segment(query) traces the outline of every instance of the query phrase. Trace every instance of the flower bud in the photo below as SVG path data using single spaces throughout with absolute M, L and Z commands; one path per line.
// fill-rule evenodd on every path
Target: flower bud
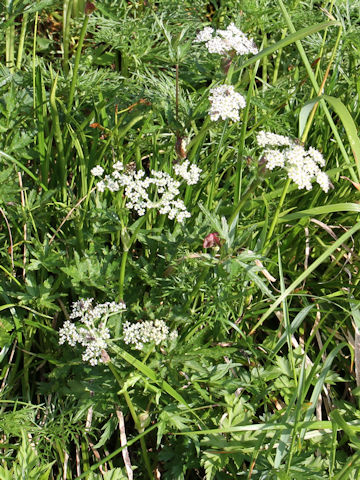
M 208 234 L 205 238 L 203 242 L 203 248 L 210 248 L 216 246 L 221 246 L 220 238 L 219 237 L 217 232 L 213 232 L 213 233 Z
M 87 1 L 85 5 L 85 13 L 86 15 L 90 15 L 96 8 L 94 4 L 89 1 Z

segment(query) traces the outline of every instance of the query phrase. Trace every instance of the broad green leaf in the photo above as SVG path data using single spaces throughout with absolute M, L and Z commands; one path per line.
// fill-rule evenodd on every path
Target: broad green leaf
M 357 127 L 353 119 L 345 105 L 338 98 L 326 95 L 323 95 L 321 98 L 325 99 L 331 106 L 340 118 L 342 122 L 346 132 L 353 154 L 356 163 L 358 174 L 358 182 L 360 182 L 360 140 L 357 133 Z
M 318 99 L 312 99 L 308 102 L 301 108 L 299 116 L 299 127 L 298 138 L 300 139 L 302 136 L 309 116 L 314 106 L 318 101 Z
M 325 22 L 306 27 L 296 32 L 291 34 L 283 39 L 268 47 L 263 50 L 243 63 L 240 68 L 242 69 L 247 67 L 255 63 L 260 59 L 264 57 L 269 55 L 275 51 L 281 49 L 306 37 L 324 29 L 331 26 L 340 26 L 340 23 L 336 21 L 332 21 L 328 22 Z

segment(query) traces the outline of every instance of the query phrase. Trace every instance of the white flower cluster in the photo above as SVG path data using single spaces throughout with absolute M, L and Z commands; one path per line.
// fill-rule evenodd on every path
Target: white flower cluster
M 227 52 L 235 51 L 239 55 L 245 55 L 251 53 L 257 55 L 258 51 L 253 41 L 248 39 L 245 34 L 234 25 L 232 22 L 225 30 L 217 30 L 213 36 L 214 29 L 210 27 L 205 27 L 203 31 L 199 32 L 195 39 L 196 44 L 204 42 L 207 48 L 210 53 L 217 53 L 221 55 Z
M 158 345 L 172 339 L 176 338 L 178 334 L 176 330 L 169 333 L 169 329 L 163 320 L 157 320 L 153 321 L 149 321 L 139 322 L 132 324 L 130 322 L 126 321 L 123 326 L 124 343 L 134 345 L 134 348 L 141 350 L 146 343 L 154 343 Z
M 192 185 L 197 184 L 200 178 L 200 174 L 202 170 L 194 164 L 190 164 L 189 160 L 185 160 L 182 164 L 176 164 L 174 167 L 174 171 L 177 176 L 179 176 L 184 179 L 188 185 Z
M 272 170 L 276 167 L 284 168 L 289 178 L 301 189 L 312 190 L 312 180 L 315 179 L 324 192 L 328 192 L 330 185 L 330 181 L 326 173 L 320 169 L 325 166 L 325 161 L 321 153 L 312 147 L 307 150 L 301 145 L 298 144 L 291 138 L 269 132 L 261 131 L 257 136 L 257 142 L 259 146 L 265 148 L 264 153 L 267 169 Z M 283 147 L 282 149 L 276 148 L 276 149 L 268 147 Z
M 103 304 L 92 306 L 93 298 L 88 299 L 82 299 L 72 304 L 72 311 L 70 315 L 70 319 L 79 319 L 83 326 L 77 326 L 69 320 L 65 321 L 59 332 L 59 345 L 66 343 L 73 347 L 78 343 L 83 346 L 85 350 L 82 356 L 83 361 L 87 361 L 93 366 L 101 362 L 101 351 L 106 348 L 108 339 L 110 338 L 110 334 L 109 330 L 106 326 L 106 320 L 111 315 L 123 311 L 126 307 L 124 303 L 107 302 Z
M 177 198 L 180 193 L 179 187 L 181 183 L 173 178 L 165 172 L 152 170 L 150 176 L 146 176 L 143 170 L 126 172 L 121 162 L 117 162 L 113 167 L 113 171 L 111 175 L 107 175 L 97 183 L 97 187 L 98 191 L 103 192 L 107 189 L 113 192 L 118 191 L 123 188 L 127 200 L 126 205 L 127 209 L 134 210 L 140 217 L 145 214 L 147 209 L 157 209 L 160 214 L 166 214 L 171 220 L 175 219 L 180 223 L 192 215 L 187 210 L 183 200 Z M 175 169 L 175 174 L 179 171 L 178 175 L 184 179 L 189 184 L 193 184 L 198 181 L 201 170 L 193 164 L 188 170 L 189 164 L 187 160 L 180 166 L 180 170 Z
M 260 131 L 257 135 L 257 141 L 258 145 L 262 147 L 269 146 L 290 146 L 294 143 L 292 139 L 288 137 L 269 132 Z
M 95 177 L 101 177 L 104 171 L 104 169 L 100 166 L 98 165 L 91 169 L 91 174 Z
M 209 113 L 212 121 L 217 121 L 220 117 L 224 120 L 228 118 L 234 121 L 239 121 L 239 109 L 245 108 L 246 104 L 245 98 L 240 94 L 235 91 L 233 85 L 221 85 L 211 89 L 209 99 L 211 106 Z

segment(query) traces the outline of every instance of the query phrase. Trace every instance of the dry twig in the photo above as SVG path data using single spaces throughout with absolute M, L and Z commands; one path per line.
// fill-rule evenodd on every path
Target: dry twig
M 119 423 L 120 439 L 120 443 L 123 448 L 127 443 L 124 418 L 123 414 L 121 410 L 116 410 L 116 412 L 118 419 Z M 129 454 L 127 447 L 126 447 L 122 449 L 122 454 L 127 474 L 129 480 L 133 480 L 133 472 L 130 459 Z
M 11 230 L 8 220 L 4 211 L 1 207 L 0 210 L 0 212 L 4 219 L 7 226 L 8 231 L 9 235 L 10 247 L 10 254 L 12 269 L 14 277 L 16 276 L 15 268 L 14 264 L 13 249 L 13 242 Z

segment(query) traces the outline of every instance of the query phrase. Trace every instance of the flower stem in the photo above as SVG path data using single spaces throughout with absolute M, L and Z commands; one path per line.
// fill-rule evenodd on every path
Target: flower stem
M 192 163 L 195 158 L 197 152 L 199 147 L 201 146 L 201 142 L 202 142 L 210 127 L 211 123 L 210 116 L 207 116 L 203 123 L 203 124 L 200 130 L 197 134 L 190 142 L 188 146 L 188 158 L 191 163 Z
M 280 212 L 282 208 L 287 192 L 291 182 L 291 178 L 288 178 L 285 184 L 274 216 L 267 235 L 265 243 L 264 248 L 267 248 L 268 245 L 272 236 L 279 217 Z
M 24 13 L 23 16 L 21 27 L 20 37 L 19 42 L 17 58 L 16 67 L 18 69 L 22 68 L 21 67 L 22 60 L 24 51 L 24 47 L 26 32 L 28 21 L 28 13 Z
M 83 45 L 86 33 L 89 17 L 88 15 L 85 15 L 84 20 L 80 34 L 78 45 L 75 58 L 73 72 L 68 101 L 67 107 L 67 111 L 70 112 L 73 103 L 76 83 L 77 83 L 77 77 L 79 66 L 82 50 Z
M 137 224 L 131 237 L 129 235 L 126 227 L 123 227 L 122 231 L 121 236 L 123 247 L 123 254 L 121 259 L 119 281 L 119 300 L 122 301 L 124 297 L 124 287 L 126 267 L 127 260 L 129 251 L 136 239 L 139 231 L 144 224 L 148 217 L 148 213 L 142 217 L 136 222 Z
M 213 162 L 212 177 L 209 195 L 208 194 L 207 207 L 210 211 L 211 209 L 214 196 L 216 180 L 216 176 L 218 168 L 219 160 L 225 132 L 228 126 L 228 120 L 224 121 L 224 125 L 217 151 L 216 159 L 214 163 Z
M 255 65 L 254 69 L 250 70 L 250 79 L 246 101 L 246 106 L 243 114 L 243 118 L 241 128 L 240 138 L 238 150 L 238 158 L 236 168 L 235 176 L 234 205 L 238 204 L 241 199 L 241 185 L 243 166 L 243 153 L 245 144 L 245 140 L 248 122 L 251 100 L 255 83 L 255 80 L 259 64 L 259 61 Z
M 120 268 L 119 285 L 119 300 L 123 300 L 124 296 L 124 282 L 125 278 L 126 264 L 128 256 L 128 250 L 124 250 L 122 255 Z
M 57 148 L 57 163 L 59 178 L 60 189 L 63 202 L 67 202 L 67 187 L 66 183 L 67 177 L 67 170 L 66 159 L 64 149 L 63 134 L 60 126 L 60 122 L 59 115 L 56 103 L 56 91 L 58 78 L 58 74 L 55 79 L 51 88 L 50 97 L 50 105 L 54 131 L 54 135 Z

